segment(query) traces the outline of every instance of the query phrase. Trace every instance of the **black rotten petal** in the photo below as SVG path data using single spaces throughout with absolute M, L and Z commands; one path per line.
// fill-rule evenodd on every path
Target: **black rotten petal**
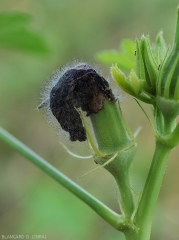
M 77 108 L 81 108 L 84 112 L 85 111 L 87 116 L 92 114 L 97 113 L 104 107 L 104 100 L 107 99 L 111 102 L 115 102 L 115 98 L 111 90 L 107 81 L 101 76 L 89 65 L 85 63 L 80 63 L 74 67 L 67 70 L 52 89 L 50 93 L 50 108 L 53 114 L 56 118 L 60 124 L 62 128 L 70 134 L 70 140 L 73 141 L 79 140 L 80 141 L 86 141 L 86 132 L 83 126 L 81 118 Z

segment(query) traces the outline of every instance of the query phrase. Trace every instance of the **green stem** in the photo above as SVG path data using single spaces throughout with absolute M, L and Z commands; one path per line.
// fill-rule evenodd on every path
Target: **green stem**
M 130 221 L 130 219 L 135 207 L 134 203 L 134 199 L 131 188 L 131 184 L 129 176 L 129 171 L 120 171 L 119 175 L 116 178 L 117 185 L 118 185 L 121 197 L 121 205 L 123 212 L 125 215 L 125 219 L 128 221 Z
M 138 235 L 135 239 L 138 240 L 148 240 L 150 239 L 150 235 L 154 211 L 158 197 L 161 187 L 163 178 L 166 170 L 167 162 L 171 149 L 167 147 L 159 141 L 156 141 L 156 146 L 154 155 L 152 163 L 149 172 L 139 205 L 134 221 L 137 227 L 140 229 Z
M 34 152 L 21 142 L 6 131 L 2 128 L 0 126 L 0 140 L 6 144 L 20 154 L 29 160 L 34 164 L 40 168 L 40 169 L 58 182 L 67 189 L 74 194 L 84 202 L 90 207 L 100 216 L 107 222 L 115 228 L 119 230 L 123 229 L 124 225 L 124 223 L 121 215 L 119 215 L 113 211 L 97 199 L 71 180 L 58 170 Z

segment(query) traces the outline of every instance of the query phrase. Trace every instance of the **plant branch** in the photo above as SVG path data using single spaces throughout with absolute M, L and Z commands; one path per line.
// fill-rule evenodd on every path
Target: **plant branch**
M 55 180 L 67 189 L 74 194 L 84 202 L 90 207 L 100 216 L 107 222 L 112 226 L 117 229 L 122 231 L 125 225 L 122 216 L 116 213 L 109 208 L 89 193 L 74 182 L 54 167 L 37 154 L 17 139 L 5 130 L 4 129 L 0 127 L 0 140 L 13 149 L 21 155 L 28 159 L 31 162 L 37 166 L 44 172 Z

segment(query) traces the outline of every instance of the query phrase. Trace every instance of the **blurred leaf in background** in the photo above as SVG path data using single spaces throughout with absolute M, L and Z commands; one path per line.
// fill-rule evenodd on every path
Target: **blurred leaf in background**
M 39 33 L 29 28 L 29 23 L 31 22 L 32 18 L 29 14 L 17 12 L 0 12 L 0 47 L 20 50 L 25 51 L 32 53 L 47 54 L 49 51 L 48 45 Z
M 107 64 L 110 66 L 114 64 L 117 64 L 119 68 L 125 71 L 129 71 L 134 68 L 135 62 L 135 41 L 131 40 L 122 40 L 120 46 L 119 50 L 106 50 L 99 52 L 96 56 L 97 59 L 103 63 Z

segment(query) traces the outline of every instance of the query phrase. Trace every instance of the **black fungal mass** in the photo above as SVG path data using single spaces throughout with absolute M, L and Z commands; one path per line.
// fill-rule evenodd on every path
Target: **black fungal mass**
M 62 128 L 70 134 L 70 140 L 73 141 L 79 140 L 80 141 L 85 141 L 87 137 L 86 136 L 86 132 L 83 126 L 81 118 L 79 112 L 75 109 L 80 108 L 86 112 L 87 116 L 99 112 L 103 108 L 104 104 L 104 100 L 107 99 L 111 102 L 115 102 L 115 98 L 111 90 L 107 81 L 101 76 L 89 65 L 85 63 L 80 63 L 74 67 L 67 70 L 52 89 L 50 93 L 50 108 L 53 114 L 60 124 Z

